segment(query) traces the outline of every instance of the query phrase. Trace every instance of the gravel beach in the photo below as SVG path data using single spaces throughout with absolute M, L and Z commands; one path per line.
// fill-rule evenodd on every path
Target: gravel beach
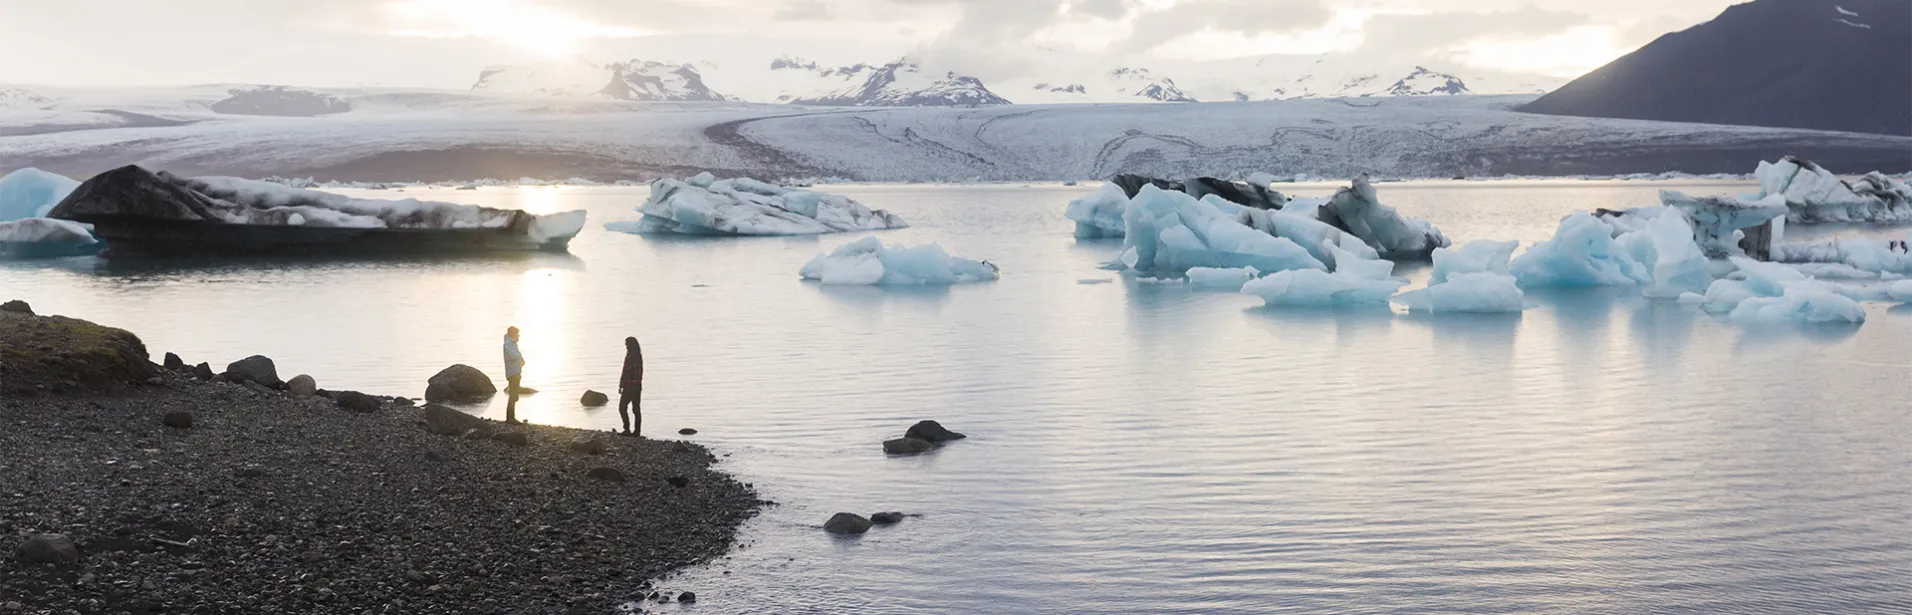
M 721 592 L 721 588 L 651 586 L 663 573 L 720 558 L 732 547 L 738 526 L 764 505 L 751 488 L 714 469 L 712 453 L 691 443 L 631 438 L 557 427 L 488 425 L 508 438 L 438 435 L 427 429 L 426 411 L 384 399 L 374 412 L 353 412 L 327 396 L 294 398 L 254 386 L 205 381 L 154 366 L 152 381 L 97 397 L 51 389 L 0 397 L 0 598 L 0 613 L 610 613 L 635 600 L 645 610 L 660 606 L 646 596 Z M 49 534 L 63 535 L 77 547 L 77 560 L 37 563 L 21 546 Z M 3 316 L 16 329 L 33 317 Z M 21 355 L 6 365 L 23 373 Z

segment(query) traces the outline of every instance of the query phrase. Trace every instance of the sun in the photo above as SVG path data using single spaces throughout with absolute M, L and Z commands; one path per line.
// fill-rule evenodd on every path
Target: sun
M 388 5 L 389 12 L 409 26 L 393 31 L 394 35 L 436 38 L 478 38 L 489 39 L 542 56 L 556 58 L 576 53 L 581 43 L 587 39 L 636 37 L 645 33 L 633 28 L 603 24 L 569 13 L 523 0 L 405 0 Z

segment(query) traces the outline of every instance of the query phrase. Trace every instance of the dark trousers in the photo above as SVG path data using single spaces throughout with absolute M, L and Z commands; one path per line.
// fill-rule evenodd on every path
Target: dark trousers
M 641 434 L 641 387 L 626 387 L 620 397 L 618 407 L 625 430 L 633 434 Z
M 507 378 L 507 388 L 508 400 L 506 410 L 506 423 L 516 423 L 515 412 L 515 407 L 519 397 L 519 391 L 521 376 L 511 376 Z

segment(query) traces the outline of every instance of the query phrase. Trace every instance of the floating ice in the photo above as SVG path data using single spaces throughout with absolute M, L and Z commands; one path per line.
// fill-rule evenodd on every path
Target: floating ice
M 1352 185 L 1337 192 L 1321 210 L 1320 219 L 1348 231 L 1361 238 L 1383 255 L 1425 258 L 1436 248 L 1448 246 L 1449 240 L 1426 220 L 1405 217 L 1392 207 L 1381 204 L 1366 173 L 1353 180 Z
M 50 210 L 81 184 L 78 180 L 32 168 L 21 168 L 0 178 L 0 222 L 30 218 L 44 218 Z
M 0 257 L 13 258 L 32 258 L 57 257 L 89 254 L 99 251 L 100 245 L 86 226 L 75 222 L 45 218 L 29 218 L 21 220 L 0 221 Z
M 1720 279 L 1710 285 L 1703 296 L 1691 293 L 1680 296 L 1682 303 L 1698 304 L 1708 312 L 1726 314 L 1736 322 L 1751 324 L 1782 322 L 1827 323 L 1832 322 L 1863 323 L 1866 315 L 1854 297 L 1871 297 L 1882 293 L 1865 289 L 1857 289 L 1810 279 L 1795 269 L 1781 264 L 1759 262 L 1743 257 L 1732 257 L 1731 262 L 1739 269 L 1733 276 L 1741 279 Z M 1882 292 L 1889 295 L 1893 286 L 1888 285 Z
M 1519 312 L 1525 309 L 1524 294 L 1513 275 L 1489 272 L 1463 272 L 1449 274 L 1445 282 L 1392 297 L 1392 302 L 1406 306 L 1409 310 L 1435 313 L 1494 313 Z
M 1650 280 L 1644 294 L 1650 298 L 1675 299 L 1686 293 L 1703 292 L 1713 281 L 1708 260 L 1694 239 L 1692 228 L 1688 226 L 1685 217 L 1680 215 L 1661 215 L 1650 222 L 1642 233 L 1646 239 L 1642 244 L 1650 246 L 1652 254 L 1650 259 L 1641 259 L 1650 270 Z
M 828 254 L 818 254 L 799 271 L 802 278 L 816 280 L 826 285 L 943 285 L 997 280 L 999 276 L 999 269 L 989 262 L 951 257 L 944 249 L 934 243 L 911 247 L 903 246 L 886 246 L 873 236 L 843 245 Z
M 1436 248 L 1432 254 L 1433 266 L 1430 285 L 1444 283 L 1450 275 L 1458 273 L 1476 273 L 1487 272 L 1503 274 L 1509 274 L 1509 260 L 1520 242 L 1514 241 L 1475 240 L 1456 248 Z
M 1325 265 L 1301 246 L 1288 239 L 1269 235 L 1244 225 L 1208 203 L 1179 192 L 1169 192 L 1147 184 L 1130 202 L 1124 217 L 1126 228 L 1123 253 L 1119 260 L 1129 269 L 1156 274 L 1181 274 L 1194 267 L 1230 268 L 1253 267 L 1260 271 L 1280 271 L 1294 269 L 1326 269 Z
M 1790 210 L 1789 219 L 1802 222 L 1891 222 L 1912 221 L 1912 187 L 1875 171 L 1861 178 L 1857 186 L 1847 183 L 1828 170 L 1812 162 L 1789 156 L 1773 163 L 1761 162 L 1755 173 L 1761 185 L 1761 197 L 1778 196 L 1783 198 Z
M 1130 199 L 1122 188 L 1114 183 L 1106 183 L 1090 195 L 1071 202 L 1064 213 L 1067 218 L 1076 222 L 1076 237 L 1085 239 L 1100 238 L 1118 238 L 1124 236 L 1125 226 L 1123 218 Z
M 1243 285 L 1257 277 L 1259 273 L 1254 267 L 1230 268 L 1215 268 L 1198 267 L 1187 270 L 1187 277 L 1191 285 L 1212 288 L 1227 288 L 1239 290 Z
M 1620 248 L 1614 240 L 1612 227 L 1589 213 L 1577 212 L 1564 219 L 1553 238 L 1536 244 L 1510 263 L 1509 269 L 1523 287 L 1578 287 L 1635 284 L 1649 282 L 1652 276 L 1647 268 Z
M 1783 196 L 1771 195 L 1756 201 L 1720 196 L 1694 197 L 1672 190 L 1662 190 L 1660 196 L 1662 205 L 1680 210 L 1691 225 L 1693 235 L 1703 253 L 1711 259 L 1746 254 L 1739 244 L 1744 234 L 1741 230 L 1765 224 L 1771 220 L 1787 216 L 1789 211 Z
M 295 217 L 299 226 L 349 228 L 449 229 L 512 228 L 514 224 L 526 224 L 525 233 L 539 240 L 573 236 L 582 229 L 585 212 L 576 211 L 534 216 L 521 211 L 412 199 L 391 200 L 361 199 L 330 193 L 289 187 L 277 183 L 228 177 L 179 178 L 162 173 L 161 175 L 215 200 L 209 212 L 226 223 L 262 225 L 290 225 Z M 521 216 L 532 218 L 529 222 L 522 221 Z
M 902 219 L 884 210 L 874 210 L 846 197 L 777 186 L 747 178 L 716 180 L 707 172 L 686 180 L 662 179 L 651 184 L 651 197 L 638 209 L 644 216 L 636 223 L 608 223 L 605 228 L 619 232 L 698 235 L 802 235 L 894 229 L 908 227 Z
M 1211 195 L 1202 199 L 1227 213 L 1233 207 L 1237 221 L 1269 235 L 1285 238 L 1309 250 L 1310 255 L 1332 268 L 1335 264 L 1335 256 L 1325 246 L 1336 245 L 1367 259 L 1378 258 L 1378 253 L 1359 238 L 1344 232 L 1311 216 L 1279 210 L 1267 210 L 1248 208 L 1228 203 L 1216 196 Z
M 1394 266 L 1394 262 L 1378 258 L 1373 250 L 1351 235 L 1344 235 L 1342 245 L 1324 242 L 1322 246 L 1325 251 L 1329 252 L 1335 265 L 1334 273 L 1360 279 L 1379 280 L 1389 280 Z
M 1912 240 L 1912 234 L 1901 240 L 1890 240 L 1859 237 L 1844 237 L 1830 242 L 1806 244 L 1802 243 L 1774 244 L 1771 259 L 1778 262 L 1807 264 L 1816 263 L 1843 264 L 1859 270 L 1870 272 L 1900 274 L 1912 273 Z
M 1318 269 L 1299 269 L 1278 272 L 1265 277 L 1247 282 L 1241 289 L 1241 293 L 1259 296 L 1270 306 L 1325 306 L 1370 303 L 1384 303 L 1406 283 L 1394 280 L 1365 278 L 1350 272 L 1329 273 Z

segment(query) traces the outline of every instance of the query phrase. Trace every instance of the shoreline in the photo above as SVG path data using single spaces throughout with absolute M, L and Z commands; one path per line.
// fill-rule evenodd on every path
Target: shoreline
M 445 613 L 610 613 L 625 604 L 707 588 L 653 586 L 668 573 L 719 559 L 738 547 L 736 531 L 766 505 L 752 487 L 713 467 L 717 457 L 693 442 L 618 437 L 602 432 L 541 425 L 506 425 L 458 413 L 488 430 L 523 438 L 437 435 L 428 427 L 427 411 L 386 397 L 370 413 L 348 410 L 326 392 L 302 398 L 262 387 L 204 380 L 149 364 L 152 379 L 117 391 L 59 386 L 30 393 L 0 391 L 0 474 L 10 477 L 0 495 L 0 607 L 23 613 L 223 613 L 236 612 Z M 32 564 L 16 557 L 16 545 L 41 533 L 63 534 L 79 548 L 77 560 Z M 12 374 L 34 373 L 23 361 L 60 361 L 61 344 L 14 344 L 30 353 L 7 355 Z M 20 330 L 52 318 L 0 313 L 0 343 L 18 342 Z M 179 427 L 175 412 L 191 413 L 190 428 Z

